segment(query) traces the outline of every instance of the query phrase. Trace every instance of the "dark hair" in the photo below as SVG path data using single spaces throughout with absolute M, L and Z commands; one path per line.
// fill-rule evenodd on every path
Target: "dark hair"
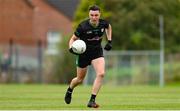
M 89 7 L 89 12 L 91 10 L 96 11 L 100 11 L 100 9 L 97 5 L 93 5 Z

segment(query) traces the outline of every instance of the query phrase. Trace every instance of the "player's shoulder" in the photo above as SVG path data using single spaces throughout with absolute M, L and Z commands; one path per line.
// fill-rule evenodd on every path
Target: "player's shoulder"
M 103 19 L 99 19 L 99 22 L 102 24 L 109 24 L 109 22 L 107 20 Z
M 84 26 L 88 24 L 89 23 L 89 19 L 83 19 L 85 20 L 81 21 L 79 25 L 82 26 Z
M 99 19 L 99 22 L 100 26 L 104 26 L 102 27 L 108 28 L 109 26 L 109 22 L 108 21 L 103 19 Z

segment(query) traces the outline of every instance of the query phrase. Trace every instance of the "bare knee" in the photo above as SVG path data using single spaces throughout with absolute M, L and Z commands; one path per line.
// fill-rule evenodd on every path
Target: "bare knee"
M 97 74 L 97 77 L 102 78 L 104 78 L 104 73 L 101 73 Z
M 84 81 L 83 80 L 82 78 L 77 78 L 77 83 L 80 84 Z

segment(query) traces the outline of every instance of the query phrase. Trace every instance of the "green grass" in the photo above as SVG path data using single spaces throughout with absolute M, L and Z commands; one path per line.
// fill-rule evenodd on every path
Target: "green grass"
M 0 88 L 0 110 L 36 110 L 75 110 L 73 109 L 80 110 L 88 110 L 90 109 L 86 107 L 87 102 L 88 102 L 91 90 L 91 86 L 78 86 L 74 91 L 72 103 L 68 105 L 64 103 L 64 94 L 66 90 L 67 86 L 59 85 L 17 85 L 13 84 L 3 85 L 1 83 Z M 163 88 L 160 88 L 156 86 L 103 86 L 97 98 L 97 102 L 99 103 L 101 107 L 97 109 L 102 110 L 141 110 L 139 109 L 146 110 L 180 110 L 180 90 L 179 86 L 167 86 Z

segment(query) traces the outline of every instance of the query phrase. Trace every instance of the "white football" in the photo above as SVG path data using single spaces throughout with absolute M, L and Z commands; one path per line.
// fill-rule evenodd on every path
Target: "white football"
M 73 42 L 71 47 L 74 52 L 78 54 L 81 54 L 85 52 L 86 50 L 86 43 L 82 40 L 77 40 Z

